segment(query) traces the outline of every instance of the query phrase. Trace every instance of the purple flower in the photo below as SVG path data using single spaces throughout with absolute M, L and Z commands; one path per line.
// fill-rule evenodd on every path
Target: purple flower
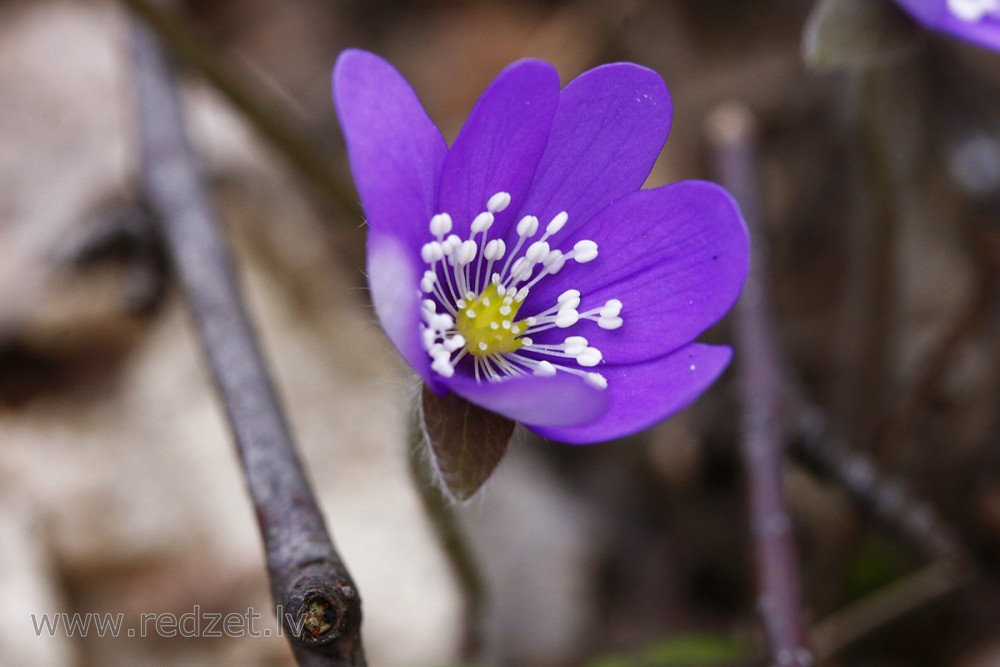
M 1000 52 L 1000 0 L 897 0 L 895 1 L 918 21 L 927 27 Z
M 342 53 L 333 71 L 334 99 L 347 144 L 353 174 L 368 221 L 367 268 L 373 303 L 384 330 L 406 361 L 438 396 L 452 391 L 471 402 L 523 424 L 544 436 L 574 444 L 618 438 L 649 426 L 689 404 L 721 374 L 731 357 L 730 348 L 692 343 L 700 333 L 723 316 L 739 296 L 748 268 L 748 238 L 738 207 L 725 191 L 712 183 L 689 181 L 649 190 L 639 190 L 666 140 L 673 111 L 664 81 L 651 70 L 626 62 L 590 69 L 561 90 L 554 67 L 538 60 L 519 61 L 506 68 L 482 95 L 450 149 L 403 77 L 390 64 L 370 53 L 354 50 Z

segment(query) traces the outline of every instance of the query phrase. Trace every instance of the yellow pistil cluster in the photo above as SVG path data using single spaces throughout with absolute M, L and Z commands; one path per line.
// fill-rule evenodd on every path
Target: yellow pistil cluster
M 511 353 L 520 349 L 524 343 L 520 335 L 525 331 L 525 324 L 514 320 L 522 302 L 509 296 L 501 295 L 501 287 L 491 282 L 478 297 L 465 303 L 458 312 L 455 321 L 455 328 L 466 342 L 465 348 L 471 355 L 482 356 Z

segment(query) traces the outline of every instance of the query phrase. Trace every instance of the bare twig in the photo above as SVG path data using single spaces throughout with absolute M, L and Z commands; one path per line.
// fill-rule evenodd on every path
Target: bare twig
M 327 532 L 321 513 L 297 455 L 243 305 L 228 249 L 186 143 L 183 119 L 171 73 L 155 37 L 140 22 L 131 22 L 131 41 L 137 118 L 142 160 L 142 183 L 145 195 L 159 220 L 166 247 L 195 318 L 219 393 L 224 401 L 264 541 L 274 600 L 300 666 L 363 666 L 365 662 L 360 637 L 361 608 L 357 591 Z
M 782 419 L 782 393 L 780 365 L 769 315 L 765 278 L 765 240 L 758 208 L 752 121 L 749 110 L 739 105 L 728 105 L 715 111 L 708 122 L 715 166 L 720 181 L 729 188 L 740 203 L 753 240 L 751 271 L 741 299 L 736 308 L 736 345 L 738 352 L 740 391 L 743 407 L 742 447 L 745 462 L 751 527 L 756 554 L 756 570 L 759 610 L 763 618 L 772 664 L 784 667 L 806 667 L 813 664 L 813 656 L 807 648 L 801 602 L 797 556 L 783 487 L 782 472 L 785 444 Z
M 825 420 L 819 410 L 803 404 L 796 409 L 798 438 L 794 442 L 793 453 L 805 463 L 836 481 L 860 508 L 897 534 L 925 557 L 934 560 L 964 557 L 965 551 L 952 530 L 933 506 L 909 493 L 901 482 L 882 473 L 870 457 L 854 451 L 827 429 Z

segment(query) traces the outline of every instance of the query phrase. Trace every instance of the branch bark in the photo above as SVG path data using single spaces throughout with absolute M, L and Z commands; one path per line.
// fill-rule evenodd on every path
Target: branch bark
M 328 534 L 320 509 L 298 458 L 292 439 L 243 305 L 230 254 L 185 138 L 184 123 L 172 74 L 156 38 L 140 22 L 132 20 L 130 37 L 137 123 L 141 155 L 141 180 L 145 197 L 158 220 L 167 251 L 200 332 L 201 339 L 232 428 L 264 542 L 274 601 L 300 666 L 365 666 L 360 636 L 361 611 L 359 595 Z
M 759 612 L 762 617 L 772 665 L 783 667 L 810 667 L 814 657 L 806 647 L 806 635 L 801 605 L 798 561 L 783 487 L 782 466 L 786 445 L 782 418 L 784 398 L 781 383 L 780 364 L 770 319 L 765 278 L 766 260 L 766 242 L 758 205 L 752 119 L 749 111 L 738 104 L 718 108 L 709 119 L 708 130 L 716 176 L 739 201 L 752 238 L 751 270 L 742 296 L 736 308 L 735 330 L 740 396 L 743 409 L 742 442 L 751 529 L 755 552 Z

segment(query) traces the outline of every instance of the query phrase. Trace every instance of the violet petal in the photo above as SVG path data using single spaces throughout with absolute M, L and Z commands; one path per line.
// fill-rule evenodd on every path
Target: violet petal
M 580 426 L 557 427 L 525 423 L 528 427 L 544 437 L 573 444 L 588 444 L 623 437 L 653 425 L 686 407 L 716 380 L 729 363 L 733 352 L 728 347 L 693 344 L 664 357 L 640 364 L 602 367 L 598 369 L 608 380 L 609 405 L 604 415 L 593 422 Z
M 561 94 L 549 141 L 538 167 L 538 173 L 527 200 L 521 207 L 521 213 L 539 216 L 543 224 L 564 209 L 570 216 L 563 234 L 567 234 L 619 197 L 641 188 L 666 140 L 670 128 L 672 109 L 669 93 L 661 77 L 652 70 L 630 63 L 616 63 L 595 68 L 584 73 L 568 84 Z
M 454 232 L 462 238 L 467 238 L 472 219 L 485 209 L 487 199 L 498 192 L 509 192 L 515 205 L 497 216 L 497 229 L 503 229 L 516 212 L 535 176 L 535 169 L 545 147 L 559 98 L 559 80 L 557 72 L 549 63 L 533 60 L 524 60 L 514 63 L 503 70 L 480 97 L 448 153 L 443 167 L 437 206 L 439 212 L 449 212 L 454 222 Z
M 367 245 L 367 271 L 372 303 L 384 331 L 408 364 L 433 388 L 440 393 L 439 378 L 430 368 L 430 358 L 420 339 L 420 294 L 417 287 L 423 271 L 418 258 L 407 243 L 397 235 L 372 228 L 368 232 Z
M 603 414 L 607 408 L 609 397 L 607 390 L 593 387 L 581 377 L 564 373 L 549 377 L 531 376 L 516 377 L 497 382 L 477 382 L 474 378 L 457 375 L 446 380 L 445 384 L 465 399 L 482 407 L 522 423 L 552 426 L 574 426 L 593 421 Z
M 731 309 L 742 289 L 749 265 L 749 237 L 737 205 L 723 188 L 708 182 L 688 181 L 632 193 L 605 209 L 562 245 L 566 251 L 580 238 L 594 239 L 599 247 L 598 259 L 583 265 L 568 262 L 560 273 L 546 278 L 533 288 L 521 312 L 526 315 L 549 308 L 565 289 L 578 289 L 583 295 L 580 312 L 601 307 L 608 299 L 621 300 L 622 327 L 608 332 L 593 322 L 583 322 L 570 329 L 554 329 L 531 336 L 537 343 L 559 343 L 568 335 L 581 335 L 602 352 L 608 364 L 635 363 L 658 357 L 689 343 Z
M 948 0 L 896 0 L 896 2 L 916 20 L 929 29 L 937 30 L 996 51 L 1000 51 L 1000 17 L 993 15 L 986 15 L 976 20 L 964 20 L 948 7 Z
M 346 50 L 338 59 L 333 71 L 333 97 L 347 145 L 352 172 L 369 225 L 374 230 L 389 232 L 406 239 L 416 253 L 427 238 L 427 222 L 433 213 L 437 184 L 447 150 L 443 137 L 427 115 L 413 90 L 401 75 L 388 63 L 374 54 L 358 50 Z

